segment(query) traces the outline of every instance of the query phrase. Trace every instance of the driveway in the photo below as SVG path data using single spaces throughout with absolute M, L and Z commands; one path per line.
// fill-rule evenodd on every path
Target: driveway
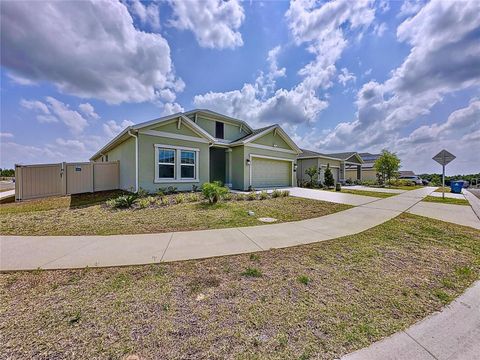
M 302 188 L 298 187 L 288 188 L 291 196 L 306 198 L 317 200 L 321 200 L 330 202 L 346 204 L 356 206 L 363 205 L 369 203 L 373 201 L 379 200 L 379 198 L 370 196 L 356 195 L 339 192 L 314 189 Z

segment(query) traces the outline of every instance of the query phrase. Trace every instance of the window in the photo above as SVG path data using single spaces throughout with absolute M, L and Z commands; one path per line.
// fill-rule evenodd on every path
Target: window
M 215 137 L 219 139 L 224 139 L 224 124 L 225 123 L 216 121 L 215 124 Z
M 105 161 L 108 162 L 108 153 L 105 157 Z
M 199 149 L 177 146 L 155 144 L 155 154 L 156 164 L 154 181 L 158 183 L 185 182 L 198 182 L 199 180 L 198 162 L 199 156 Z
M 181 153 L 181 168 L 180 175 L 181 179 L 193 179 L 197 176 L 195 176 L 196 159 L 196 155 L 194 151 L 190 151 L 182 150 Z
M 175 150 L 171 149 L 159 148 L 158 151 L 158 179 L 175 179 Z

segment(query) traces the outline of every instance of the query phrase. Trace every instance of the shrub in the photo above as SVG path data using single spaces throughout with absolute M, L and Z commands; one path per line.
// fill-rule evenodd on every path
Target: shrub
M 284 197 L 288 197 L 290 195 L 290 191 L 288 190 L 284 190 L 281 192 L 281 196 Z
M 335 186 L 335 190 L 337 191 L 341 191 L 341 184 L 339 183 L 338 182 Z
M 150 196 L 149 197 L 141 198 L 137 200 L 137 203 L 140 208 L 145 208 L 149 206 L 150 206 L 150 204 L 155 202 L 155 198 L 154 198 Z
M 220 199 L 228 193 L 228 189 L 225 187 L 221 186 L 221 182 L 215 181 L 217 182 L 209 183 L 204 183 L 202 186 L 202 192 L 206 199 L 208 200 L 209 204 L 213 204 L 217 203 Z
M 250 201 L 255 200 L 257 200 L 257 193 L 255 191 L 251 191 L 253 192 L 248 193 L 246 197 L 246 199 Z
M 143 198 L 148 196 L 149 194 L 146 190 L 140 187 L 138 191 L 137 190 L 137 195 L 139 198 Z
M 302 275 L 298 277 L 298 281 L 303 284 L 307 286 L 310 281 L 310 278 L 309 277 L 305 275 Z
M 175 203 L 180 204 L 184 202 L 186 198 L 184 194 L 180 194 L 176 195 L 175 199 Z
M 238 201 L 244 201 L 246 197 L 245 194 L 241 193 L 237 193 L 235 196 L 235 200 Z
M 268 199 L 269 196 L 268 195 L 267 191 L 261 191 L 259 195 L 259 199 L 262 200 Z
M 170 204 L 170 201 L 168 197 L 167 196 L 163 196 L 159 198 L 156 202 L 158 205 L 162 206 L 166 206 Z
M 159 188 L 156 193 L 157 196 L 162 197 L 165 195 L 165 189 L 163 188 Z
M 165 188 L 159 188 L 157 192 L 157 195 L 161 196 L 163 195 L 167 195 L 174 194 L 178 192 L 176 187 L 172 186 L 169 186 Z
M 127 195 L 122 195 L 115 198 L 107 201 L 107 205 L 113 208 L 130 208 L 133 204 L 137 198 L 137 194 L 131 194 Z
M 199 194 L 194 192 L 195 193 L 191 193 L 187 195 L 187 201 L 192 202 L 196 202 L 200 201 L 200 196 Z
M 335 182 L 334 181 L 333 175 L 330 169 L 329 164 L 327 164 L 327 168 L 325 169 L 324 178 L 324 182 L 326 187 L 330 187 L 334 186 Z
M 305 174 L 310 177 L 310 186 L 313 187 L 315 182 L 317 179 L 318 172 L 318 168 L 315 166 L 311 166 L 305 170 Z
M 261 271 L 256 268 L 252 268 L 248 267 L 242 274 L 243 276 L 252 277 L 260 277 L 262 276 Z
M 229 192 L 228 192 L 223 196 L 223 200 L 225 201 L 229 201 L 233 199 L 233 194 Z
M 271 194 L 272 198 L 277 198 L 282 196 L 282 191 L 277 189 L 274 189 Z

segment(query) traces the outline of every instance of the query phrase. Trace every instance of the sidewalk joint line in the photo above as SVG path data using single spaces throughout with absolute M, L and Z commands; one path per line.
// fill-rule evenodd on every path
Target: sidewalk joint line
M 74 249 L 71 251 L 65 254 L 54 259 L 43 264 L 38 267 L 41 268 L 42 268 L 47 265 L 58 260 L 67 256 L 74 252 L 76 252 L 80 250 L 97 242 L 99 240 L 97 239 L 98 240 L 93 240 L 89 242 L 86 244 Z
M 416 343 L 422 348 L 430 355 L 436 360 L 439 360 L 435 355 L 424 346 L 412 336 L 407 332 L 408 329 L 403 332 Z
M 262 251 L 265 251 L 269 249 L 264 249 L 251 238 L 239 228 L 236 228 L 237 230 L 245 236 L 253 243 Z
M 165 248 L 163 252 L 159 262 L 162 262 L 166 252 L 169 247 L 173 237 L 175 233 L 176 232 L 172 232 L 172 233 L 166 247 Z

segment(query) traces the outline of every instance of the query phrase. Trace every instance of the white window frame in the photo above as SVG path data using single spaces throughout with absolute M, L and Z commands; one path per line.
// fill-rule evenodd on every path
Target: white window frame
M 194 150 L 190 150 L 180 149 L 176 151 L 178 151 L 180 160 L 179 169 L 178 175 L 181 180 L 195 180 L 197 177 L 197 152 Z M 193 153 L 194 155 L 194 163 L 192 164 L 183 164 L 181 161 L 181 155 L 182 151 L 187 152 Z M 181 174 L 182 165 L 183 166 L 193 167 L 194 169 L 194 177 L 192 178 L 183 178 Z
M 154 183 L 173 183 L 184 182 L 188 183 L 199 182 L 199 158 L 200 149 L 180 146 L 176 146 L 161 144 L 154 144 L 155 152 L 155 174 Z M 159 167 L 160 163 L 158 162 L 159 152 L 160 149 L 169 149 L 175 151 L 174 174 L 174 178 L 159 178 Z M 195 178 L 181 178 L 181 152 L 182 150 L 195 152 L 195 159 L 194 170 Z M 188 164 L 182 164 L 185 166 L 191 166 Z

